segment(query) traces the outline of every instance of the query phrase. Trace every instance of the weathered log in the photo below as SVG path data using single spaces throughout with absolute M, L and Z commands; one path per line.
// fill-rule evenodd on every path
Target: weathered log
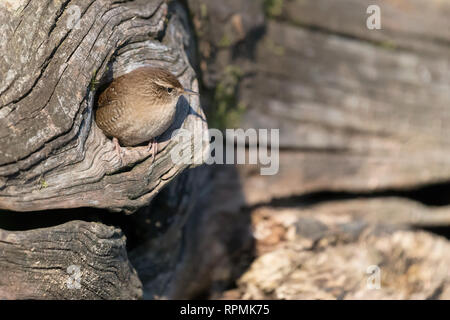
M 256 247 L 256 260 L 238 283 L 238 289 L 227 292 L 223 298 L 246 299 L 343 299 L 388 298 L 445 299 L 449 297 L 448 274 L 448 240 L 416 229 L 428 228 L 448 238 L 449 210 L 447 197 L 450 174 L 448 156 L 448 107 L 450 103 L 449 53 L 450 7 L 448 2 L 376 0 L 303 0 L 265 1 L 271 15 L 264 33 L 249 33 L 251 24 L 245 23 L 250 11 L 247 1 L 226 3 L 212 0 L 207 2 L 189 0 L 195 10 L 194 24 L 198 32 L 204 84 L 212 87 L 221 81 L 223 66 L 233 64 L 244 74 L 237 90 L 240 102 L 247 106 L 242 124 L 247 128 L 280 128 L 280 172 L 273 176 L 260 176 L 258 167 L 241 166 L 239 175 L 222 172 L 221 184 L 228 188 L 232 196 L 221 194 L 223 217 L 251 215 Z M 381 7 L 382 30 L 370 30 L 366 27 L 367 7 L 375 4 Z M 382 290 L 371 290 L 366 287 L 369 275 L 366 271 L 371 264 L 381 266 Z M 210 276 L 227 263 L 223 260 L 212 264 Z M 430 184 L 433 190 L 427 195 L 422 194 Z M 238 208 L 250 204 L 250 212 Z M 211 27 L 216 20 L 221 20 L 220 26 Z M 259 19 L 254 18 L 253 27 L 258 26 Z M 415 227 L 405 232 L 404 225 Z M 443 207 L 434 207 L 437 200 Z
M 395 189 L 399 190 L 448 181 L 450 177 L 450 164 L 447 154 L 449 144 L 450 66 L 448 37 L 450 28 L 448 14 L 450 7 L 448 3 L 433 3 L 423 0 L 410 1 L 404 4 L 393 1 L 357 1 L 350 0 L 333 3 L 326 1 L 285 1 L 282 12 L 267 24 L 267 32 L 255 51 L 255 63 L 239 87 L 240 101 L 247 106 L 242 125 L 247 128 L 280 128 L 280 173 L 270 178 L 252 174 L 253 168 L 243 167 L 244 189 L 249 203 L 254 204 L 322 190 L 341 190 L 369 192 L 376 190 Z M 381 30 L 370 30 L 366 27 L 367 7 L 371 4 L 379 4 L 381 9 Z
M 0 37 L 8 40 L 1 43 L 0 74 L 4 75 L 0 80 L 0 208 L 18 211 L 28 211 L 58 208 L 92 207 L 131 212 L 148 204 L 154 195 L 180 172 L 190 165 L 171 162 L 170 152 L 176 143 L 170 139 L 172 131 L 181 127 L 200 136 L 207 126 L 197 97 L 180 98 L 175 124 L 160 138 L 162 150 L 153 164 L 146 147 L 131 148 L 123 164 L 114 152 L 113 144 L 96 125 L 93 118 L 96 90 L 116 77 L 144 65 L 162 66 L 173 72 L 184 86 L 198 90 L 198 84 L 185 51 L 192 42 L 192 37 L 177 15 L 169 12 L 167 3 L 162 0 L 118 2 L 99 0 L 73 4 L 66 2 L 22 2 L 15 7 L 0 6 Z M 189 142 L 182 147 L 192 148 Z
M 176 282 L 158 284 L 153 278 L 160 279 L 164 273 L 168 279 L 176 278 L 183 256 L 178 249 L 184 246 L 183 229 L 199 194 L 195 186 L 203 184 L 201 170 L 184 170 L 200 164 L 206 148 L 192 150 L 197 140 L 181 141 L 171 135 L 180 127 L 192 133 L 195 139 L 201 139 L 207 125 L 198 97 L 180 98 L 175 123 L 159 138 L 160 151 L 153 162 L 146 146 L 130 148 L 122 163 L 114 150 L 113 144 L 96 125 L 94 115 L 97 93 L 114 78 L 144 65 L 164 67 L 176 75 L 184 87 L 198 91 L 197 80 L 189 60 L 194 58 L 193 36 L 190 30 L 186 9 L 179 3 L 160 0 L 118 2 L 107 0 L 73 2 L 67 1 L 21 1 L 0 3 L 0 38 L 8 40 L 0 43 L 0 102 L 0 229 L 0 239 L 0 298 L 71 299 L 130 299 L 159 296 L 171 297 L 170 293 Z M 125 236 L 119 228 L 108 227 L 104 224 L 120 225 L 128 234 L 137 250 L 153 239 L 168 241 L 164 246 L 151 248 L 155 254 L 151 261 L 133 254 L 133 258 L 142 274 L 143 283 L 128 259 Z M 182 163 L 172 161 L 171 150 L 190 150 L 191 159 Z M 80 287 L 72 288 L 74 271 L 71 265 L 81 272 Z M 40 224 L 29 216 L 35 214 L 45 218 L 46 228 L 36 229 Z M 169 184 L 156 206 L 148 206 L 154 197 Z M 135 216 L 116 215 L 108 211 L 138 212 Z M 25 222 L 17 211 L 28 211 Z M 102 222 L 69 221 L 75 218 Z M 162 248 L 168 248 L 169 252 L 162 254 Z M 67 222 L 63 225 L 57 215 Z M 160 271 L 148 276 L 155 269 Z
M 410 230 L 383 224 L 371 224 L 364 220 L 352 220 L 348 211 L 335 215 L 325 212 L 315 212 L 311 214 L 294 209 L 278 210 L 265 208 L 254 213 L 254 226 L 257 237 L 257 257 L 245 274 L 238 281 L 238 288 L 225 293 L 224 299 L 343 299 L 352 300 L 357 299 L 450 299 L 450 290 L 448 279 L 448 268 L 450 243 L 444 238 L 422 231 Z
M 449 21 L 448 16 L 450 12 L 449 4 L 444 2 L 432 3 L 425 0 L 413 0 L 406 2 L 387 0 L 362 0 L 346 0 L 342 2 L 330 2 L 326 0 L 316 1 L 285 1 L 276 19 L 287 20 L 290 24 L 307 28 L 320 30 L 342 36 L 375 43 L 387 48 L 408 50 L 441 56 L 445 52 L 449 52 L 448 41 L 450 34 Z M 381 30 L 368 30 L 366 21 L 369 16 L 366 9 L 375 4 L 380 7 Z
M 0 299 L 135 299 L 142 296 L 142 285 L 134 269 L 128 261 L 124 235 L 120 229 L 106 226 L 100 223 L 91 223 L 80 221 L 73 221 L 56 227 L 17 232 L 0 230 Z

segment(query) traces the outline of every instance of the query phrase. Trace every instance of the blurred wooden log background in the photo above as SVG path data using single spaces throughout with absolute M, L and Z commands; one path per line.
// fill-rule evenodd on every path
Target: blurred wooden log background
M 387 194 L 446 184 L 449 180 L 450 170 L 447 154 L 449 130 L 450 72 L 449 44 L 450 26 L 448 1 L 316 1 L 276 0 L 238 4 L 232 1 L 230 5 L 204 4 L 200 1 L 191 1 L 195 13 L 194 24 L 202 35 L 199 42 L 204 85 L 212 87 L 226 77 L 226 66 L 232 65 L 239 69 L 241 74 L 236 90 L 238 104 L 245 106 L 240 125 L 245 128 L 280 128 L 280 172 L 276 175 L 263 178 L 253 166 L 240 167 L 241 181 L 246 205 L 257 205 L 323 191 L 346 192 L 362 195 L 372 193 Z M 373 4 L 381 6 L 382 30 L 370 30 L 366 27 L 367 7 Z M 213 20 L 227 21 L 219 28 L 210 28 Z M 209 8 L 204 10 L 215 18 L 201 18 L 202 5 Z M 265 6 L 269 18 L 264 19 L 260 6 Z M 224 39 L 228 39 L 228 46 L 223 45 Z
M 242 98 L 250 106 L 245 121 L 247 127 L 280 127 L 282 155 L 279 174 L 270 181 L 272 194 L 249 195 L 250 202 L 323 190 L 368 191 L 411 188 L 449 181 L 450 164 L 446 155 L 449 147 L 450 66 L 449 57 L 450 20 L 449 19 L 449 2 L 409 1 L 284 1 L 283 9 L 276 19 L 268 24 L 265 38 L 256 50 L 256 60 L 266 62 L 255 67 L 255 76 L 244 80 L 243 89 L 252 86 L 254 90 L 244 90 Z M 382 30 L 367 30 L 365 9 L 371 4 L 378 4 L 381 9 Z M 257 182 L 249 179 L 249 194 Z
M 213 91 L 210 99 L 204 94 L 203 106 L 220 106 L 213 98 L 222 96 L 219 89 L 231 83 L 229 76 L 238 74 L 237 86 L 229 85 L 238 96 L 232 103 L 242 106 L 240 126 L 246 128 L 280 128 L 280 172 L 272 176 L 260 176 L 258 166 L 239 166 L 236 172 L 230 168 L 217 174 L 217 184 L 229 190 L 221 193 L 226 200 L 221 212 L 235 212 L 241 208 L 241 213 L 227 216 L 251 216 L 257 259 L 239 281 L 238 290 L 226 296 L 237 298 L 341 298 L 345 296 L 407 298 L 448 297 L 448 268 L 430 270 L 439 256 L 446 262 L 448 242 L 431 237 L 427 245 L 424 236 L 414 231 L 404 237 L 410 245 L 398 254 L 395 242 L 379 236 L 378 241 L 400 256 L 372 259 L 372 264 L 381 263 L 386 277 L 396 277 L 388 291 L 375 293 L 336 284 L 338 277 L 331 259 L 319 260 L 324 247 L 344 262 L 340 279 L 349 284 L 365 283 L 364 270 L 349 273 L 344 261 L 353 260 L 363 266 L 370 262 L 359 257 L 348 258 L 346 246 L 356 245 L 367 249 L 367 256 L 386 254 L 376 250 L 376 245 L 364 235 L 355 237 L 351 230 L 366 230 L 360 224 L 373 226 L 377 230 L 394 230 L 399 226 L 424 228 L 447 236 L 450 218 L 450 163 L 448 159 L 450 91 L 450 1 L 347 0 L 337 1 L 328 0 L 310 1 L 290 0 L 257 1 L 211 1 L 191 0 L 191 9 L 194 13 L 194 25 L 198 33 L 203 85 Z M 369 30 L 366 26 L 368 5 L 378 5 L 381 10 L 381 30 Z M 418 258 L 411 270 L 406 258 L 420 251 L 422 244 L 429 247 L 429 252 Z M 313 226 L 319 226 L 314 237 L 297 230 L 310 219 Z M 312 242 L 311 247 L 306 246 L 304 259 L 300 249 L 305 247 L 301 241 Z M 299 267 L 305 261 L 315 264 L 311 269 Z M 295 280 L 297 268 L 303 280 Z M 435 273 L 437 279 L 429 279 L 426 274 Z M 282 248 L 291 246 L 293 251 L 284 252 Z M 413 267 L 418 276 L 409 276 Z M 313 279 L 324 279 L 320 286 Z M 402 237 L 394 232 L 393 238 Z

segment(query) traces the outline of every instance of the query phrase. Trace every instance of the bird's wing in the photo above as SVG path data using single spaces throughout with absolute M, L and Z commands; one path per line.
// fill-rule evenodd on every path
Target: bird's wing
M 126 110 L 129 106 L 126 100 L 127 98 L 129 89 L 125 80 L 118 77 L 103 91 L 99 97 L 98 104 L 98 108 L 96 112 L 96 121 L 100 128 L 108 135 L 113 136 L 117 136 L 117 133 L 121 131 L 122 127 L 128 125 L 123 116 L 127 114 Z
M 115 80 L 102 92 L 102 93 L 99 97 L 98 103 L 98 107 L 101 108 L 108 106 L 108 105 L 116 103 L 117 101 L 122 99 L 126 97 L 127 89 L 126 83 L 119 78 Z

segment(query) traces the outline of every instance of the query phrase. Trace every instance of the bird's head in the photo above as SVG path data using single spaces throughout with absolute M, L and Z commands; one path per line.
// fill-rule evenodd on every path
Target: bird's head
M 163 69 L 155 68 L 151 77 L 154 89 L 157 93 L 157 95 L 163 102 L 170 103 L 178 101 L 179 97 L 184 94 L 189 95 L 197 95 L 199 94 L 188 89 L 184 88 L 174 75 L 168 71 Z

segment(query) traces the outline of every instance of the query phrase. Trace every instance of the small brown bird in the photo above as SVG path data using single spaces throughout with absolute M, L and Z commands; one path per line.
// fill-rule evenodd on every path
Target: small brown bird
M 118 154 L 122 161 L 122 149 L 119 145 L 134 146 L 149 141 L 149 150 L 152 149 L 152 155 L 153 161 L 158 149 L 156 138 L 167 130 L 173 122 L 176 112 L 176 107 L 179 97 L 184 94 L 199 94 L 190 90 L 183 88 L 175 76 L 168 71 L 160 68 L 148 67 L 141 67 L 117 78 L 100 94 L 98 101 L 98 108 L 96 112 L 96 123 L 108 137 L 112 137 Z

